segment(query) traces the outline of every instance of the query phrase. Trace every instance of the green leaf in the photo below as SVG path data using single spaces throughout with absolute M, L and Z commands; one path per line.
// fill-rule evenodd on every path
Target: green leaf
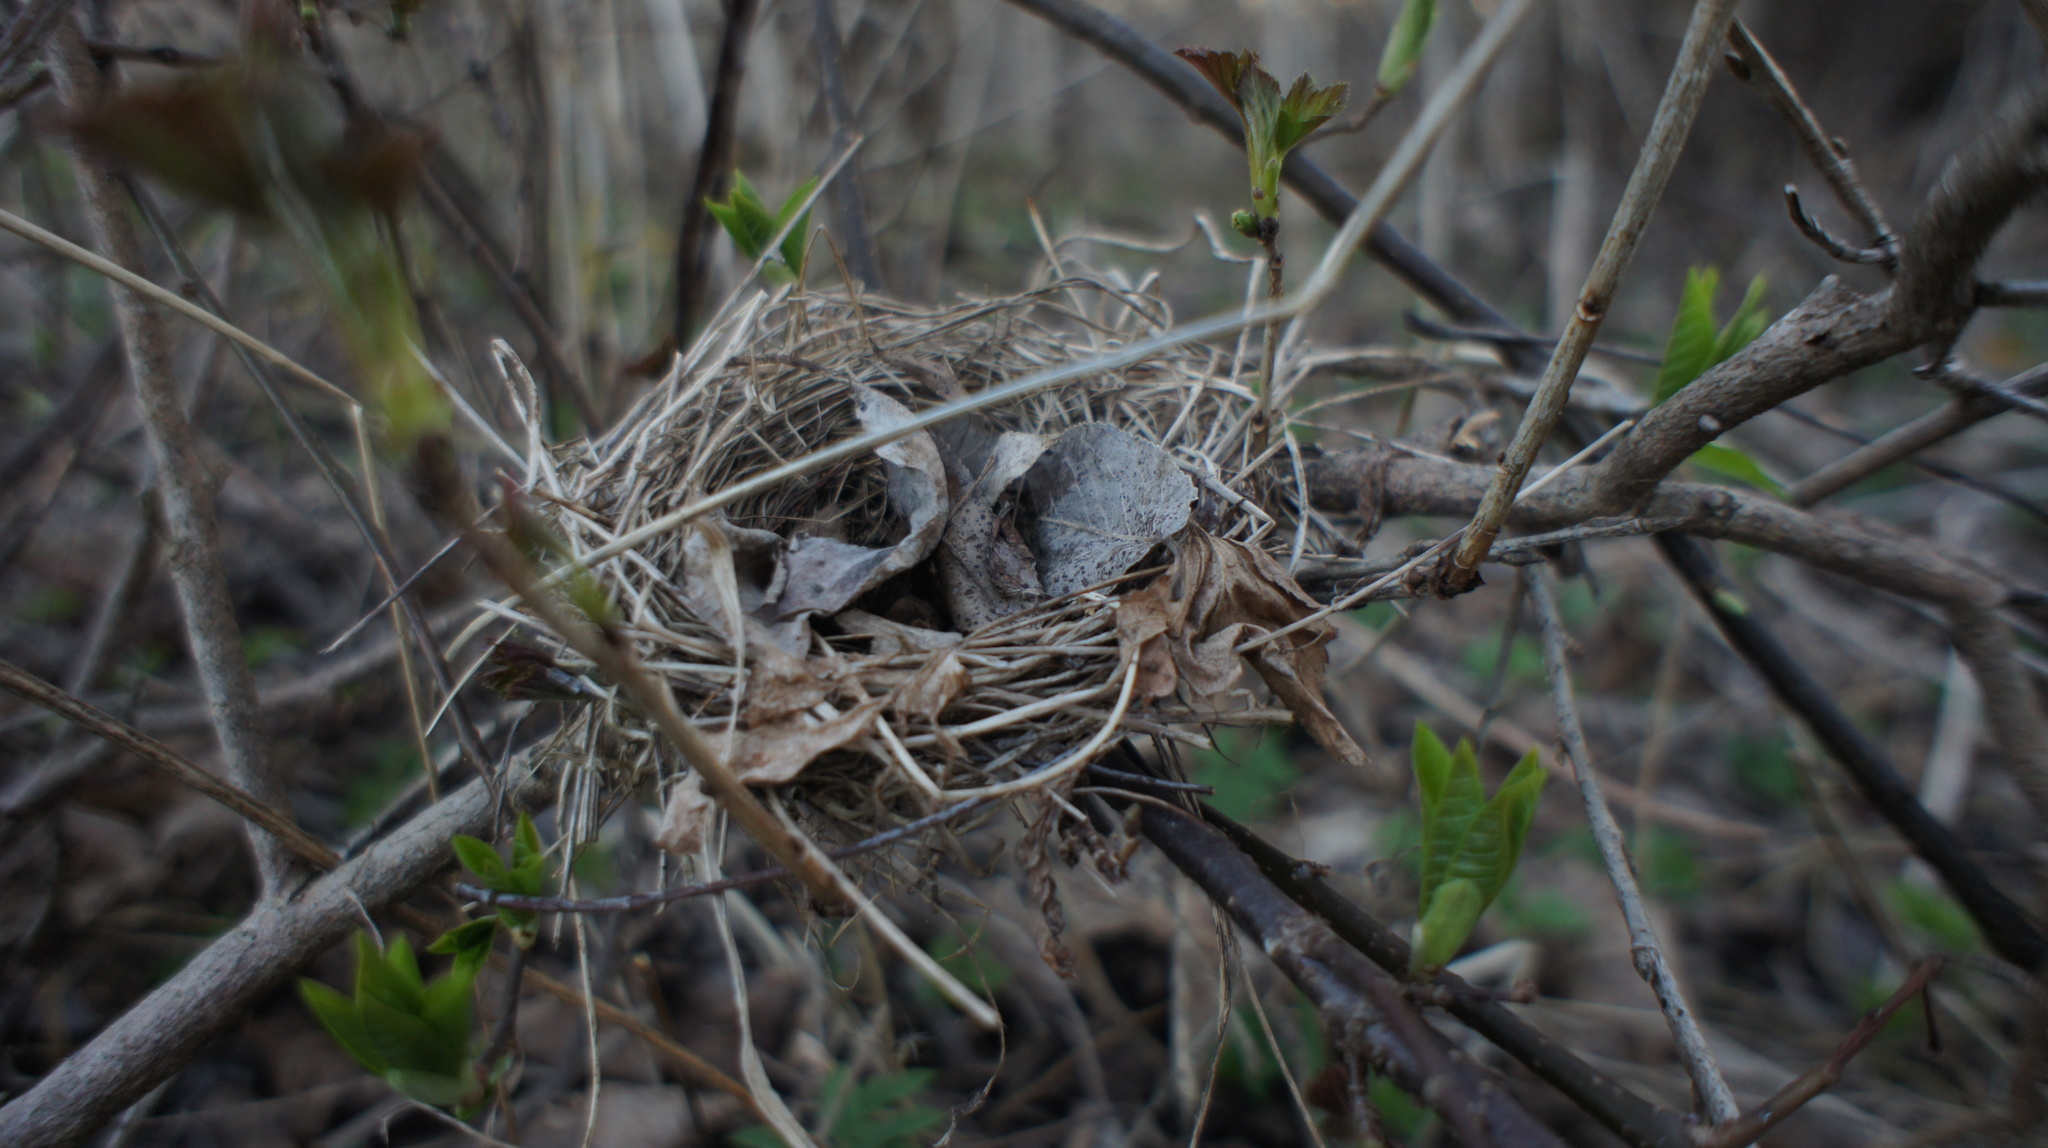
M 473 1070 L 466 1070 L 459 1076 L 413 1070 L 393 1068 L 383 1074 L 387 1082 L 401 1094 L 428 1105 L 446 1109 L 454 1109 L 480 1088 Z
M 734 242 L 744 257 L 750 261 L 756 259 L 760 253 L 760 244 L 756 242 L 751 230 L 738 210 L 729 204 L 723 204 L 707 198 L 705 207 L 721 225 Z
M 786 1141 L 767 1125 L 752 1125 L 733 1132 L 727 1139 L 739 1148 L 787 1148 Z
M 528 813 L 522 812 L 519 817 L 513 839 L 513 860 L 515 868 L 544 856 L 544 847 L 532 818 Z
M 1341 83 L 1318 87 L 1309 75 L 1303 74 L 1296 79 L 1281 104 L 1276 120 L 1275 145 L 1278 155 L 1282 158 L 1305 138 L 1342 111 L 1348 98 L 1349 84 Z
M 1744 452 L 1720 443 L 1708 443 L 1687 460 L 1712 473 L 1748 484 L 1782 498 L 1784 494 L 1783 486 L 1764 472 L 1758 464 Z
M 1933 941 L 1945 952 L 1964 953 L 1978 951 L 1982 945 L 1975 922 L 1957 902 L 1942 891 L 1897 878 L 1886 889 L 1886 898 L 1892 907 L 1907 924 Z
M 381 1076 L 388 1066 L 372 1046 L 360 1012 L 354 1001 L 322 983 L 309 979 L 301 979 L 299 983 L 301 998 L 338 1045 L 368 1071 Z
M 1757 338 L 1769 325 L 1770 319 L 1762 304 L 1763 295 L 1767 285 L 1766 277 L 1759 275 L 1753 278 L 1737 310 L 1717 336 L 1709 366 L 1717 365 L 1731 357 Z
M 366 999 L 378 999 L 393 1008 L 409 1012 L 417 1011 L 423 1001 L 423 987 L 408 943 L 401 936 L 388 951 L 380 951 L 367 932 L 359 932 L 356 939 L 358 965 L 355 986 L 355 997 L 359 1004 Z M 402 962 L 394 963 L 391 955 L 403 952 Z
M 444 955 L 458 955 L 478 949 L 488 950 L 494 939 L 499 922 L 495 915 L 467 922 L 445 932 L 428 946 L 427 952 Z
M 451 1044 L 440 1031 L 421 1016 L 392 1008 L 373 998 L 362 998 L 357 1001 L 370 1045 L 391 1069 L 431 1072 L 452 1075 L 460 1071 L 464 1063 L 463 1046 Z
M 1439 969 L 1454 958 L 1486 905 L 1479 889 L 1471 880 L 1455 879 L 1447 881 L 1439 888 L 1432 904 L 1414 926 L 1410 966 L 1411 976 Z
M 805 210 L 792 227 L 780 246 L 780 255 L 784 264 L 794 276 L 801 276 L 805 267 L 811 211 Z M 811 194 L 819 179 L 814 176 L 800 185 L 784 202 L 774 221 L 776 232 L 788 224 L 792 216 Z
M 451 846 L 461 864 L 477 877 L 488 888 L 503 892 L 509 871 L 496 849 L 488 843 L 469 835 L 458 834 L 451 837 Z
M 1425 724 L 1418 722 L 1411 754 L 1422 798 L 1422 852 L 1420 913 L 1427 914 L 1439 886 L 1445 880 L 1467 834 L 1484 803 L 1484 796 L 1475 754 L 1469 742 L 1461 740 L 1455 753 L 1446 752 L 1440 739 Z
M 1436 17 L 1436 0 L 1406 0 L 1390 34 L 1382 54 L 1376 85 L 1380 98 L 1389 97 L 1399 92 L 1411 80 L 1419 65 L 1424 47 Z
M 450 1048 L 460 1051 L 466 1049 L 473 1025 L 473 987 L 477 965 L 458 962 L 456 968 L 426 989 L 421 1018 L 440 1035 Z
M 1712 306 L 1719 282 L 1718 270 L 1710 268 L 1690 268 L 1655 386 L 1653 402 L 1662 403 L 1711 367 L 1717 339 Z

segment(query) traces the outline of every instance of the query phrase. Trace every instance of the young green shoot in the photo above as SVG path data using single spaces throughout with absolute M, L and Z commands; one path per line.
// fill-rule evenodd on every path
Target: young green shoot
M 1463 738 L 1452 752 L 1425 723 L 1417 723 L 1411 759 L 1421 800 L 1422 859 L 1418 913 L 1412 943 L 1410 973 L 1417 977 L 1430 975 L 1454 958 L 1480 917 L 1506 885 L 1518 861 L 1546 776 L 1534 749 L 1522 758 L 1491 797 L 1485 797 L 1473 745 Z
M 402 937 L 382 948 L 365 932 L 356 937 L 357 969 L 352 998 L 310 978 L 299 981 L 302 999 L 345 1052 L 400 1093 L 423 1104 L 448 1110 L 465 1119 L 480 1107 L 488 1084 L 478 1075 L 474 1049 L 472 988 L 486 953 L 480 950 L 458 954 L 449 973 L 427 984 L 407 940 Z
M 1250 179 L 1250 210 L 1235 211 L 1231 219 L 1236 231 L 1261 243 L 1266 258 L 1269 300 L 1279 300 L 1284 292 L 1284 265 L 1278 248 L 1280 176 L 1288 153 L 1342 111 L 1350 91 L 1347 83 L 1318 86 L 1308 74 L 1300 75 L 1283 95 L 1278 81 L 1260 65 L 1256 51 L 1229 52 L 1203 48 L 1183 48 L 1174 53 L 1197 69 L 1237 110 L 1242 124 Z M 1252 454 L 1264 453 L 1271 417 L 1279 324 L 1266 325 L 1258 406 L 1254 416 Z
M 1688 384 L 1743 349 L 1765 331 L 1772 321 L 1761 303 L 1767 282 L 1761 275 L 1754 278 L 1732 316 L 1717 329 L 1713 304 L 1721 280 L 1717 268 L 1690 268 L 1655 385 L 1654 402 L 1663 403 Z M 1744 452 L 1720 443 L 1709 443 L 1688 460 L 1705 470 L 1782 496 L 1784 489 Z
M 724 203 L 706 198 L 706 207 L 724 228 L 744 257 L 750 261 L 759 260 L 777 235 L 809 198 L 818 181 L 816 176 L 798 186 L 776 211 L 771 212 L 744 175 L 735 169 L 733 187 Z M 806 258 L 810 211 L 805 210 L 763 268 L 763 275 L 777 284 L 797 281 L 802 277 Z

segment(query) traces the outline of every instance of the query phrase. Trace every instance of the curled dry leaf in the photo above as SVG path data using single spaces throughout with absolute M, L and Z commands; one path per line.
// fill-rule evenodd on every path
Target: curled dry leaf
M 800 716 L 746 731 L 737 740 L 730 764 L 743 782 L 753 785 L 781 785 L 792 781 L 817 757 L 870 734 L 875 718 L 889 700 L 885 697 L 864 702 L 833 718 L 813 723 Z
M 940 577 L 955 624 L 967 632 L 1017 612 L 1043 596 L 1036 561 L 1014 524 L 1014 486 L 1046 450 L 1042 437 L 1018 432 L 998 432 L 991 426 L 963 421 L 964 425 L 946 437 L 948 471 L 957 493 L 940 552 Z
M 663 809 L 661 822 L 654 836 L 654 841 L 658 848 L 675 855 L 695 855 L 701 848 L 716 805 L 715 800 L 703 791 L 695 775 L 691 773 L 673 784 Z
M 1273 558 L 1260 550 L 1192 527 L 1179 534 L 1174 566 L 1146 587 L 1123 596 L 1117 607 L 1119 643 L 1125 659 L 1135 659 L 1139 669 L 1134 692 L 1145 701 L 1167 696 L 1184 687 L 1193 700 L 1211 697 L 1227 689 L 1238 677 L 1242 665 L 1234 647 L 1297 621 L 1318 607 Z M 1366 765 L 1366 756 L 1323 701 L 1321 690 L 1332 627 L 1318 623 L 1256 648 L 1248 659 L 1274 695 L 1330 754 L 1351 765 Z

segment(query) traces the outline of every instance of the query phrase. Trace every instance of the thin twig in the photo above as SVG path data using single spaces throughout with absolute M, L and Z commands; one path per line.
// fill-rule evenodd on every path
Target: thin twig
M 1970 856 L 1966 844 L 1921 805 L 1911 785 L 1790 655 L 1733 585 L 1725 579 L 1702 544 L 1683 535 L 1659 534 L 1657 544 L 1732 646 L 1766 682 L 1787 708 L 1799 717 L 1850 777 L 1859 793 L 1940 877 L 1981 930 L 1989 946 L 2007 961 L 2026 969 L 2048 968 L 2048 940 L 2017 903 L 2001 891 Z
M 584 913 L 618 913 L 631 912 L 688 899 L 788 878 L 791 874 L 785 866 L 773 866 L 766 869 L 672 889 L 604 898 L 586 899 L 510 895 L 465 883 L 455 885 L 455 892 L 487 907 L 543 912 Z M 991 798 L 976 798 L 849 845 L 826 851 L 825 856 L 836 862 L 884 847 L 984 807 Z
M 338 855 L 276 810 L 143 733 L 40 678 L 8 662 L 0 661 L 0 687 L 44 708 L 163 771 L 271 834 L 294 854 L 319 870 L 332 869 L 339 861 Z
M 1593 768 L 1577 712 L 1566 658 L 1569 639 L 1560 620 L 1546 571 L 1532 567 L 1521 574 L 1543 636 L 1544 657 L 1561 738 L 1578 783 L 1590 826 L 1628 928 L 1631 954 L 1636 971 L 1651 987 L 1673 1035 L 1679 1059 L 1694 1087 L 1696 1097 L 1708 1120 L 1717 1125 L 1737 1118 L 1741 1112 L 1711 1053 L 1664 953 L 1638 886 L 1621 830 L 1609 809 Z
M 156 484 L 165 533 L 164 554 L 181 609 L 189 652 L 209 705 L 229 777 L 259 803 L 276 810 L 289 809 L 289 793 L 259 715 L 254 678 L 247 661 L 222 559 L 212 480 L 199 455 L 196 435 L 185 414 L 183 396 L 170 360 L 169 335 L 162 315 L 137 293 L 109 288 L 157 475 Z M 114 176 L 96 155 L 74 148 L 81 175 L 79 188 L 91 236 L 107 257 L 95 259 L 112 270 L 140 265 L 139 243 Z M 96 102 L 99 82 L 77 27 L 68 21 L 59 26 L 49 59 L 58 91 L 74 114 Z M 275 838 L 251 835 L 264 895 L 280 891 L 290 858 Z
M 2048 280 L 2006 281 L 1980 282 L 1976 289 L 1976 304 L 1983 307 L 2024 308 L 2048 307 Z
M 846 151 L 859 135 L 856 113 L 846 85 L 843 44 L 833 0 L 814 0 L 814 42 L 819 62 L 821 90 L 832 130 L 831 151 L 836 154 Z M 886 290 L 860 184 L 858 166 L 844 170 L 831 187 L 834 224 L 848 268 L 865 289 L 876 291 Z
M 1823 176 L 1841 203 L 1867 231 L 1879 258 L 1868 261 L 1882 263 L 1888 268 L 1896 266 L 1898 239 L 1863 185 L 1842 141 L 1829 135 L 1770 53 L 1755 38 L 1739 19 L 1730 25 L 1727 36 L 1735 51 L 1729 63 L 1736 76 L 1759 90 L 1792 129 L 1806 157 Z M 1787 188 L 1788 200 L 1797 207 L 1796 191 Z
M 1667 86 L 1629 182 L 1577 302 L 1522 421 L 1456 552 L 1438 567 L 1437 590 L 1446 595 L 1466 592 L 1478 585 L 1477 568 L 1489 552 L 1538 453 L 1562 416 L 1573 384 L 1673 170 L 1711 76 L 1714 55 L 1732 19 L 1735 0 L 1698 0 Z
M 1861 1020 L 1823 1063 L 1799 1075 L 1750 1112 L 1725 1125 L 1714 1128 L 1700 1140 L 1701 1148 L 1742 1148 L 1753 1143 L 1842 1079 L 1848 1063 L 1879 1035 L 1897 1012 L 1913 999 L 1925 993 L 1947 962 L 1938 957 L 1920 961 L 1891 997 Z
M 759 0 L 724 0 L 725 20 L 704 136 L 698 152 L 695 173 L 680 211 L 674 267 L 675 308 L 671 334 L 677 348 L 688 347 L 703 301 L 707 298 L 708 240 L 711 230 L 706 202 L 717 197 L 727 185 L 739 96 L 745 73 L 745 50 Z

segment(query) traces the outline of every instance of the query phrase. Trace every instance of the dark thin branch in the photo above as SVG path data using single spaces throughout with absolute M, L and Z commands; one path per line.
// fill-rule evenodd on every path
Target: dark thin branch
M 1080 0 L 1008 0 L 1014 5 L 1089 45 L 1125 67 L 1199 121 L 1242 147 L 1242 127 L 1235 110 L 1191 67 L 1120 20 Z M 1365 239 L 1366 252 L 1424 299 L 1462 324 L 1500 330 L 1516 329 L 1511 319 L 1417 249 L 1393 227 L 1383 222 L 1373 225 Z M 1281 176 L 1289 189 L 1302 196 L 1326 221 L 1341 225 L 1355 209 L 1358 198 L 1304 153 L 1297 151 L 1288 156 Z M 1528 349 L 1502 346 L 1503 358 L 1512 369 L 1528 372 L 1540 370 L 1546 357 Z
M 674 268 L 675 308 L 671 333 L 677 347 L 687 347 L 706 297 L 709 239 L 713 229 L 705 201 L 719 197 L 728 185 L 739 94 L 745 73 L 745 49 L 759 0 L 725 0 L 725 21 L 706 127 L 691 185 L 681 209 Z
M 24 84 L 36 82 L 23 74 L 36 63 L 47 41 L 70 11 L 74 0 L 31 0 L 23 5 L 0 38 L 0 90 L 15 96 L 25 94 Z
M 1896 255 L 1882 246 L 1857 247 L 1828 232 L 1807 210 L 1795 185 L 1786 184 L 1782 190 L 1789 217 L 1801 234 L 1837 261 L 1851 264 L 1892 266 L 1896 263 Z
M 400 567 L 360 500 L 355 483 L 282 392 L 266 366 L 239 343 L 230 346 L 297 444 L 305 451 L 339 501 L 374 558 L 394 580 Z M 475 729 L 475 722 L 459 693 L 439 642 L 415 596 L 400 590 L 397 595 L 404 625 L 420 651 L 437 688 L 451 700 L 455 735 L 464 757 L 480 777 L 489 777 L 488 758 Z M 194 264 L 149 191 L 132 179 L 121 180 L 137 209 L 198 304 L 225 322 L 227 318 L 224 304 Z
M 1976 304 L 1981 307 L 2026 308 L 2048 307 L 2048 280 L 1979 282 L 1976 291 Z
M 1954 832 L 1930 814 L 1895 767 L 1802 668 L 1720 572 L 1705 546 L 1686 536 L 1667 533 L 1656 536 L 1661 550 L 1738 654 L 1763 678 L 1787 709 L 1800 718 L 1852 780 L 1861 795 L 1938 875 L 1980 928 L 1991 948 L 2007 961 L 2030 970 L 2048 969 L 2048 940 L 2020 906 L 1992 883 Z
M 273 836 L 294 854 L 317 869 L 332 869 L 338 862 L 337 854 L 282 814 L 155 740 L 61 689 L 5 661 L 0 661 L 0 687 L 36 704 L 138 758 L 215 801 Z
M 1734 50 L 1729 59 L 1731 71 L 1766 97 L 1793 131 L 1809 161 L 1820 172 L 1843 206 L 1869 233 L 1877 258 L 1866 261 L 1881 263 L 1889 269 L 1896 265 L 1897 239 L 1873 199 L 1865 188 L 1843 141 L 1828 134 L 1769 52 L 1759 43 L 1739 19 L 1730 28 L 1728 38 Z M 1806 216 L 1796 203 L 1796 192 L 1786 189 L 1796 223 Z
M 1570 1049 L 1531 1026 L 1505 1006 L 1450 972 L 1441 972 L 1429 983 L 1414 988 L 1455 1018 L 1503 1050 L 1635 1148 L 1689 1148 L 1691 1123 L 1684 1117 L 1645 1100 L 1580 1060 Z M 1295 902 L 1324 918 L 1339 937 L 1391 974 L 1404 977 L 1410 961 L 1408 942 L 1329 886 L 1312 863 L 1298 860 L 1206 805 L 1202 815 L 1256 864 L 1263 875 Z
M 167 45 L 149 46 L 127 45 L 98 40 L 87 39 L 87 48 L 95 61 L 129 61 L 150 63 L 171 67 L 207 67 L 218 66 L 223 62 L 219 57 L 189 52 Z
M 518 316 L 533 339 L 545 371 L 573 403 L 586 430 L 593 435 L 601 431 L 605 422 L 587 383 L 574 366 L 531 292 L 516 278 L 493 249 L 461 197 L 451 193 L 431 164 L 421 173 L 419 184 L 421 199 L 433 216 L 452 234 Z
M 1149 803 L 1142 806 L 1143 833 L 1177 867 L 1199 886 L 1315 1005 L 1338 1048 L 1368 1057 L 1395 1083 L 1444 1117 L 1469 1146 L 1478 1139 L 1501 1148 L 1563 1147 L 1557 1136 L 1522 1109 L 1495 1075 L 1472 1061 L 1421 1020 L 1403 997 L 1399 982 L 1343 941 L 1328 921 L 1291 902 L 1229 838 L 1191 812 L 1165 811 Z
M 665 890 L 597 899 L 575 899 L 510 895 L 461 882 L 454 886 L 457 893 L 487 907 L 542 912 L 585 913 L 625 913 L 790 877 L 788 868 L 779 865 L 718 880 Z M 825 856 L 835 862 L 878 849 L 965 815 L 988 804 L 991 798 L 975 798 L 852 844 L 825 852 Z
M 1510 330 L 1496 330 L 1441 323 L 1409 310 L 1403 314 L 1404 326 L 1423 338 L 1441 341 L 1474 341 L 1506 346 L 1522 347 L 1548 354 L 1554 349 L 1555 340 L 1549 337 Z M 1592 353 L 1619 360 L 1654 366 L 1662 363 L 1662 356 L 1655 353 L 1597 343 L 1591 349 Z
M 1849 1062 L 1876 1038 L 1899 1010 L 1916 997 L 1922 996 L 1945 966 L 1943 958 L 1932 958 L 1919 962 L 1902 984 L 1885 1003 L 1868 1013 L 1842 1041 L 1827 1060 L 1794 1079 L 1750 1112 L 1707 1132 L 1700 1142 L 1702 1148 L 1742 1148 L 1755 1142 L 1823 1092 L 1840 1081 Z
M 886 290 L 859 180 L 859 161 L 856 156 L 837 177 L 829 190 L 835 231 L 840 239 L 840 249 L 853 276 L 868 290 Z M 832 130 L 831 154 L 842 154 L 852 147 L 858 134 L 857 115 L 846 87 L 843 44 L 833 0 L 815 0 L 814 41 L 819 63 L 821 89 Z

